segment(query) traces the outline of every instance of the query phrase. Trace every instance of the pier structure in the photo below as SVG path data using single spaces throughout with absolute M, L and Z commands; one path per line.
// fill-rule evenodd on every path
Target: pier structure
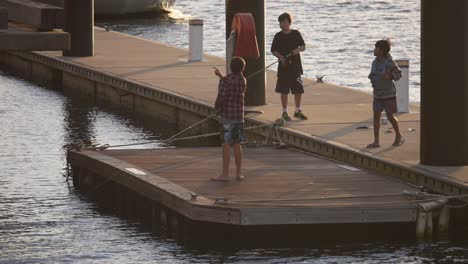
M 70 49 L 64 51 L 63 56 L 80 57 L 94 56 L 94 0 L 64 0 L 64 9 L 66 13 L 65 18 L 65 31 L 70 33 L 71 38 Z
M 66 50 L 70 48 L 70 35 L 61 30 L 64 26 L 64 10 L 62 8 L 28 0 L 0 0 L 0 51 L 29 51 L 33 50 L 37 51 Z
M 448 215 L 440 213 L 447 201 L 437 199 L 432 195 L 420 191 L 418 187 L 361 169 L 317 156 L 293 150 L 263 147 L 246 149 L 244 161 L 244 170 L 247 176 L 246 181 L 217 182 L 207 180 L 220 171 L 222 162 L 219 148 L 184 148 L 178 149 L 138 150 L 74 151 L 69 153 L 68 160 L 71 166 L 74 186 L 100 204 L 105 209 L 131 219 L 137 219 L 153 232 L 162 232 L 186 246 L 193 246 L 194 241 L 212 246 L 298 246 L 335 238 L 365 241 L 369 239 L 396 238 L 393 232 L 397 229 L 401 238 L 432 237 L 433 232 L 446 233 L 447 223 L 439 228 L 440 219 Z M 429 208 L 427 204 L 431 199 L 441 206 Z M 427 208 L 426 212 L 419 208 Z
M 82 0 L 78 1 L 70 0 L 59 1 L 5 0 L 0 0 L 0 50 L 9 51 L 54 51 L 61 50 L 65 56 L 82 57 L 94 55 L 94 0 Z
M 231 34 L 231 30 L 234 16 L 237 13 L 248 13 L 252 14 L 255 23 L 257 43 L 258 45 L 260 56 L 257 58 L 244 58 L 246 61 L 246 68 L 243 74 L 247 77 L 251 76 L 247 81 L 247 90 L 245 96 L 245 106 L 258 106 L 266 104 L 266 72 L 261 70 L 265 68 L 265 0 L 226 0 L 226 39 L 228 39 Z
M 225 60 L 205 54 L 203 62 L 188 62 L 188 50 L 96 28 L 95 57 L 65 57 L 59 52 L 0 52 L 0 64 L 2 68 L 30 80 L 62 89 L 66 95 L 86 98 L 100 104 L 107 104 L 128 108 L 136 113 L 175 123 L 180 130 L 214 114 L 213 104 L 216 97 L 218 80 L 213 76 L 212 67 L 225 67 Z M 389 124 L 382 125 L 381 149 L 364 149 L 372 139 L 372 96 L 362 92 L 309 79 L 304 79 L 305 92 L 303 108 L 312 117 L 307 121 L 294 120 L 274 129 L 271 125 L 280 115 L 281 105 L 271 85 L 267 86 L 266 93 L 267 105 L 255 107 L 261 114 L 247 114 L 245 127 L 256 127 L 248 131 L 249 140 L 278 139 L 292 148 L 309 152 L 334 161 L 335 170 L 340 164 L 361 170 L 364 174 L 354 175 L 352 170 L 345 175 L 343 180 L 359 181 L 360 177 L 384 176 L 410 184 L 396 189 L 415 188 L 419 190 L 429 190 L 445 196 L 421 200 L 435 203 L 442 199 L 464 201 L 468 191 L 468 169 L 464 166 L 442 167 L 419 164 L 420 146 L 420 107 L 412 103 L 410 113 L 398 116 L 406 142 L 400 147 L 391 147 L 395 135 Z M 115 163 L 106 161 L 115 160 L 119 152 L 85 152 L 74 152 L 71 166 L 77 168 L 73 175 L 77 185 L 91 183 L 92 189 L 98 189 L 118 179 L 100 168 L 105 167 L 119 174 L 119 184 L 128 183 L 127 187 L 135 184 L 143 188 L 139 194 L 150 195 L 145 188 L 155 189 L 134 175 L 148 181 L 155 176 L 163 176 L 161 192 L 172 197 L 173 179 L 168 175 L 164 176 L 160 167 L 150 167 L 162 158 L 158 156 L 151 157 L 137 151 L 134 157 L 118 157 Z M 233 188 L 241 187 L 240 193 L 252 188 L 259 189 L 261 184 L 254 179 L 264 174 L 272 178 L 279 177 L 260 169 L 279 164 L 289 171 L 297 166 L 274 160 L 278 157 L 297 157 L 288 152 L 277 156 L 264 151 L 265 157 L 246 159 L 247 179 L 241 183 L 221 183 L 215 187 L 228 193 L 220 194 L 199 191 L 197 186 L 186 188 L 195 176 L 201 185 L 211 185 L 209 172 L 216 173 L 215 163 L 205 166 L 204 175 L 191 173 L 196 169 L 188 167 L 184 172 L 183 165 L 197 159 L 187 153 L 171 153 L 172 157 L 181 159 L 178 164 L 168 163 L 167 170 L 177 170 L 187 182 L 176 184 L 185 188 L 184 195 L 167 203 L 166 208 L 178 208 L 178 203 L 187 204 L 187 200 L 200 193 L 211 202 L 241 199 L 239 195 L 229 195 Z M 412 234 L 417 230 L 426 230 L 426 226 L 433 226 L 432 219 L 438 219 L 439 223 L 446 223 L 454 209 L 450 209 L 441 202 L 442 206 L 424 206 L 420 203 L 408 209 L 418 218 L 409 224 Z M 213 118 L 192 130 L 192 135 L 218 132 L 217 123 Z M 304 165 L 302 185 L 307 186 L 304 198 L 312 191 L 305 182 L 310 182 L 314 175 L 325 176 Z M 346 195 L 363 195 L 358 191 L 352 194 L 342 185 L 336 183 L 335 194 Z M 274 72 L 267 71 L 268 83 L 272 84 L 276 78 Z M 279 192 L 266 199 L 281 200 L 283 194 Z M 298 179 L 294 175 L 286 179 L 289 185 Z M 324 160 L 317 163 L 307 160 L 308 165 L 315 164 L 319 169 Z M 264 181 L 265 193 L 269 192 L 268 181 Z M 250 153 L 260 155 L 252 150 L 246 149 L 246 158 Z M 93 182 L 92 178 L 104 178 L 103 182 Z M 248 201 L 262 199 L 262 197 L 247 197 Z M 200 218 L 186 216 L 200 224 Z M 269 230 L 270 225 L 266 225 L 263 230 Z M 381 184 L 373 190 L 381 190 Z M 154 211 L 142 210 L 147 214 Z M 382 186 L 388 186 L 382 179 Z M 346 215 L 345 219 L 355 219 Z M 425 209 L 435 208 L 434 212 Z
M 467 76 L 468 62 L 468 2 L 461 0 L 440 1 L 422 0 L 421 10 L 422 18 L 421 65 L 421 159 L 422 164 L 438 166 L 468 166 L 468 80 Z

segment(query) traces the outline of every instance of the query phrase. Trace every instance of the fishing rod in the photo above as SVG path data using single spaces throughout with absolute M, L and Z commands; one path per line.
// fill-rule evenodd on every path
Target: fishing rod
M 252 74 L 245 78 L 248 79 L 260 73 L 261 72 L 265 71 L 265 70 L 279 62 L 279 60 L 276 61 L 263 68 Z M 287 59 L 288 58 L 293 55 L 291 54 L 293 53 L 290 53 L 283 57 Z

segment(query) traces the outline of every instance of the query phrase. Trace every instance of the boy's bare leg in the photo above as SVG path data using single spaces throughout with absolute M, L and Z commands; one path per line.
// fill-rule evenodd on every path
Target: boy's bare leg
M 240 144 L 234 144 L 233 149 L 234 147 L 234 154 L 236 165 L 236 178 L 240 180 L 244 178 L 241 173 L 242 161 L 242 148 Z
M 374 128 L 374 142 L 368 145 L 367 148 L 373 148 L 380 147 L 379 139 L 379 135 L 381 114 L 380 112 L 374 112 L 373 118 Z
M 404 143 L 404 141 L 400 132 L 398 121 L 394 114 L 390 114 L 392 115 L 387 115 L 388 120 L 389 120 L 392 125 L 395 132 L 395 139 L 393 145 L 394 146 L 399 146 Z
M 281 94 L 281 101 L 283 109 L 286 109 L 288 105 L 288 94 Z
M 296 109 L 299 108 L 300 108 L 301 104 L 302 93 L 301 95 L 301 93 L 297 93 L 295 94 L 294 95 L 295 101 L 295 105 Z
M 230 157 L 230 153 L 231 145 L 225 143 L 223 146 L 223 157 L 222 174 L 216 177 L 211 178 L 211 180 L 220 181 L 229 181 L 229 173 Z
M 229 178 L 230 157 L 231 147 L 231 145 L 229 144 L 224 144 L 223 149 L 223 171 L 221 177 Z

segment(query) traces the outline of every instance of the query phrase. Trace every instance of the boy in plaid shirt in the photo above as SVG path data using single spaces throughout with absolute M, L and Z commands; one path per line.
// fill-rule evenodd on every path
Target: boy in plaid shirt
M 230 157 L 231 147 L 234 151 L 234 155 L 236 164 L 236 179 L 241 180 L 245 178 L 241 175 L 242 153 L 242 149 L 240 143 L 246 140 L 243 129 L 244 117 L 244 95 L 246 88 L 246 80 L 243 74 L 246 62 L 241 57 L 234 57 L 231 61 L 230 65 L 232 73 L 231 73 L 224 77 L 219 70 L 215 67 L 215 74 L 220 78 L 217 98 L 215 104 L 215 108 L 220 112 L 220 121 L 223 125 L 224 131 L 223 160 L 223 165 L 222 174 L 216 177 L 213 177 L 212 180 L 219 181 L 230 181 L 229 172 Z

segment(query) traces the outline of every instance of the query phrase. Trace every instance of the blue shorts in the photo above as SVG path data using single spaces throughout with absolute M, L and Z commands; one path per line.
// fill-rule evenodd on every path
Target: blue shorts
M 392 97 L 394 98 L 382 99 L 375 99 L 374 97 L 373 106 L 373 111 L 376 112 L 380 113 L 385 110 L 387 116 L 390 116 L 396 113 L 397 113 L 397 104 L 396 97 Z
M 243 123 L 225 123 L 227 124 L 223 124 L 224 132 L 224 143 L 227 144 L 239 144 L 246 141 L 246 139 L 244 133 Z

